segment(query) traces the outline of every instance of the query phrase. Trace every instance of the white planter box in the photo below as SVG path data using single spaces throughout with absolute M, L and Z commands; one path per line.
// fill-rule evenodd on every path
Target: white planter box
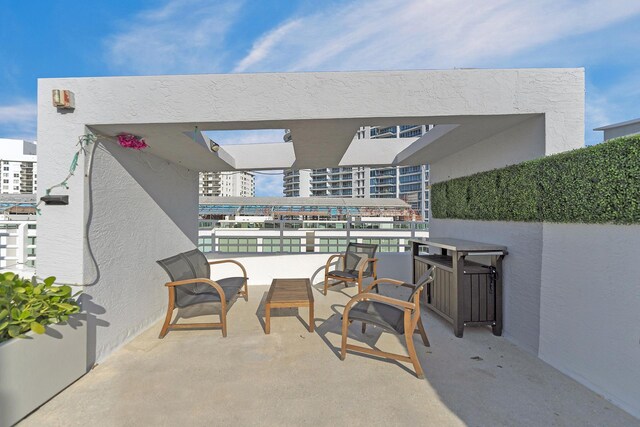
M 70 317 L 69 322 L 47 326 L 45 334 L 39 335 L 29 332 L 26 338 L 12 339 L 0 344 L 0 427 L 11 426 L 57 394 L 88 371 L 87 348 L 87 328 L 86 315 L 78 314 Z

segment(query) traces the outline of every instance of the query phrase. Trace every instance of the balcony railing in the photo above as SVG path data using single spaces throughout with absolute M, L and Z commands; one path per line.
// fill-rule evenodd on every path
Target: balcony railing
M 379 245 L 379 252 L 406 252 L 410 238 L 428 238 L 428 224 L 424 222 L 401 221 L 317 221 L 273 220 L 262 222 L 219 221 L 200 221 L 199 240 L 199 248 L 204 252 L 239 253 L 331 253 L 343 251 L 349 242 L 373 243 Z
M 428 238 L 428 223 L 411 221 L 368 221 L 350 220 L 346 221 L 292 220 L 274 220 L 261 222 L 199 220 L 199 248 L 204 252 L 241 253 L 331 253 L 343 251 L 349 242 L 373 243 L 379 245 L 378 252 L 404 253 L 408 248 L 409 238 Z M 0 268 L 7 269 L 34 268 L 36 263 L 36 222 L 32 220 L 0 221 Z

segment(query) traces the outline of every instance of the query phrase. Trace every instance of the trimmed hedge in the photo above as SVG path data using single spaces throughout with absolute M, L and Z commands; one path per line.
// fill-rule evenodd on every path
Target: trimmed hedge
M 431 201 L 432 217 L 437 218 L 534 222 L 640 224 L 640 135 L 614 139 L 603 143 L 502 168 L 438 183 L 431 185 Z

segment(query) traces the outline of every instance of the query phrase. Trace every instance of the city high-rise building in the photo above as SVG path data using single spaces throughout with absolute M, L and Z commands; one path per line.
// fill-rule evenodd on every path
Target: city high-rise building
M 284 187 L 283 191 L 285 197 L 307 197 L 311 196 L 311 172 L 308 170 L 285 170 L 283 177 Z
M 21 140 L 0 138 L 0 162 L 1 174 L 0 193 L 5 194 L 29 194 L 36 193 L 37 189 L 37 146 L 35 142 Z
M 201 172 L 199 179 L 199 196 L 228 197 L 255 197 L 255 176 L 249 172 Z
M 321 197 L 388 198 L 399 198 L 407 202 L 417 214 L 424 218 L 428 218 L 429 206 L 429 168 L 428 165 L 403 166 L 379 168 L 363 167 L 345 167 L 304 170 L 284 170 L 284 197 L 315 196 Z M 354 138 L 361 139 L 408 138 L 417 138 L 425 134 L 433 126 L 427 125 L 403 125 L 399 126 L 371 126 L 361 127 Z M 284 137 L 285 141 L 291 141 L 291 134 L 287 132 Z

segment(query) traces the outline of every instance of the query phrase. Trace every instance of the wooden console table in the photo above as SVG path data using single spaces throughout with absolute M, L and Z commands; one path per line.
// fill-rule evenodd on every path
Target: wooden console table
M 454 335 L 462 338 L 465 325 L 491 325 L 494 335 L 501 335 L 503 324 L 502 291 L 502 259 L 508 253 L 506 246 L 447 238 L 430 238 L 428 239 L 412 239 L 413 275 L 414 283 L 431 265 L 436 267 L 434 281 L 427 286 L 424 293 L 427 307 L 453 324 Z M 490 257 L 490 263 L 486 265 L 467 259 L 467 256 L 478 256 L 480 255 Z M 421 252 L 420 247 L 428 247 L 428 253 Z

